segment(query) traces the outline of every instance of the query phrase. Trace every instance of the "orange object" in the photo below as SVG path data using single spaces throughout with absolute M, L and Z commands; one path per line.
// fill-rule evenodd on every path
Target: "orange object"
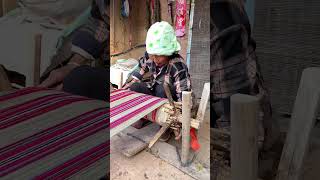
M 194 151 L 198 151 L 200 149 L 200 145 L 197 138 L 196 133 L 196 132 L 195 128 L 191 128 L 190 131 L 190 135 L 191 139 L 190 144 L 191 142 L 191 147 Z

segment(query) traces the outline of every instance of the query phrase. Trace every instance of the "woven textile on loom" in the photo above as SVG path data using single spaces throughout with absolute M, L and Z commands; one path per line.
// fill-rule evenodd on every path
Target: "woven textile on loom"
M 169 101 L 166 99 L 152 96 L 131 91 L 127 90 L 116 90 L 110 93 L 110 133 L 111 137 L 115 135 L 136 122 L 149 114 L 155 114 L 157 109 L 164 104 Z M 155 117 L 155 115 L 152 116 Z
M 19 90 L 0 94 L 0 135 L 1 139 L 0 152 L 0 179 L 98 179 L 106 175 L 107 163 L 109 153 L 109 138 L 107 129 L 109 126 L 109 110 L 106 102 L 90 99 L 61 92 L 39 88 L 27 88 Z

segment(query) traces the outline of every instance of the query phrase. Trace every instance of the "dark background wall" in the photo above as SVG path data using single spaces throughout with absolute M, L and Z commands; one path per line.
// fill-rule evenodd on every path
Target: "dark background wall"
M 256 1 L 255 12 L 254 35 L 257 45 L 257 53 L 266 82 L 272 93 L 272 102 L 275 110 L 279 112 L 290 113 L 292 110 L 302 72 L 303 69 L 312 66 L 320 66 L 320 1 L 316 0 L 303 1 L 299 0 L 269 0 L 267 1 Z

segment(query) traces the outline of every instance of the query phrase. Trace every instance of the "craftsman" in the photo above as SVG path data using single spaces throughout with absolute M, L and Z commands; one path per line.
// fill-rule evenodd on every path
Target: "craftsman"
M 173 101 L 182 101 L 182 91 L 191 91 L 191 82 L 187 67 L 182 57 L 177 53 L 180 51 L 181 47 L 175 35 L 174 29 L 168 22 L 162 21 L 154 24 L 148 29 L 146 40 L 146 49 L 147 51 L 143 57 L 139 59 L 140 72 L 135 72 L 132 74 L 133 80 L 122 88 L 126 89 L 130 88 L 130 90 L 141 93 L 155 96 L 165 98 L 167 97 L 164 87 L 164 83 L 168 84 Z M 151 122 L 142 119 L 132 126 L 139 129 Z M 162 138 L 163 142 L 170 138 L 170 131 Z M 143 80 L 144 76 L 149 73 L 147 80 Z
M 141 93 L 152 95 L 159 97 L 165 98 L 167 97 L 164 88 L 164 82 L 168 83 L 171 91 L 172 97 L 174 101 L 182 101 L 182 91 L 191 91 L 191 85 L 190 76 L 186 65 L 183 58 L 178 54 L 181 48 L 179 42 L 178 42 L 173 28 L 168 22 L 162 21 L 154 24 L 150 27 L 147 33 L 146 42 L 146 47 L 147 53 L 139 60 L 140 72 L 134 72 L 132 81 L 124 86 L 124 90 L 130 88 L 130 90 Z M 143 77 L 147 73 L 151 74 L 150 78 L 146 81 L 142 81 Z
M 45 87 L 55 87 L 64 91 L 83 96 L 107 101 L 109 96 L 107 93 L 109 86 L 106 86 L 109 78 L 109 71 L 104 68 L 95 68 L 88 66 L 92 60 L 96 60 L 100 58 L 105 62 L 109 61 L 109 21 L 109 10 L 110 0 L 93 0 L 91 8 L 91 13 L 88 22 L 75 31 L 72 37 L 72 52 L 73 54 L 68 63 L 62 67 L 52 71 L 47 79 L 42 82 L 40 86 Z

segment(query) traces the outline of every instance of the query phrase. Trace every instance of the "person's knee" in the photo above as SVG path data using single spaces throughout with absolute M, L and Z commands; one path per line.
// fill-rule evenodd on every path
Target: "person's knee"
M 155 96 L 163 98 L 167 98 L 167 96 L 165 91 L 164 86 L 162 83 L 161 85 L 157 85 L 155 91 Z M 174 87 L 175 86 L 169 85 L 169 90 L 170 88 L 171 95 L 174 101 L 177 101 L 178 99 L 178 98 L 176 94 L 176 91 Z
M 157 85 L 155 91 L 155 96 L 163 98 L 167 98 L 167 96 L 165 92 L 164 87 L 161 85 Z
M 137 83 L 133 83 L 130 87 L 130 90 L 133 91 L 140 93 L 151 95 L 152 95 L 152 93 L 145 83 L 141 82 L 135 82 Z
M 82 88 L 82 86 L 86 86 L 86 82 L 89 82 L 90 78 L 91 71 L 89 66 L 81 66 L 79 67 L 74 69 L 67 75 L 63 81 L 63 86 L 65 87 L 69 87 L 71 86 L 75 88 Z

